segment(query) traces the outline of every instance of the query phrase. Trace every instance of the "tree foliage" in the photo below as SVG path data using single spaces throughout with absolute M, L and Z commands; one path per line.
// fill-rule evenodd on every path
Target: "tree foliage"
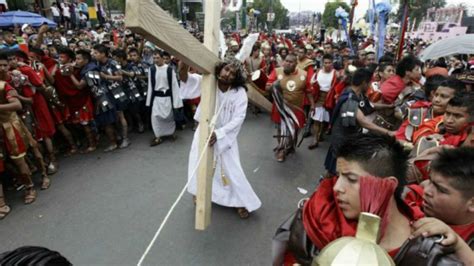
M 427 10 L 432 7 L 437 8 L 441 8 L 446 6 L 446 0 L 432 0 L 428 1 L 422 0 L 408 0 L 409 8 L 409 16 L 411 21 L 414 21 L 416 18 L 416 28 L 418 25 L 426 15 Z M 405 2 L 405 0 L 399 0 L 400 7 L 397 12 L 397 14 L 395 18 L 396 22 L 400 22 L 401 23 L 403 15 L 403 5 Z
M 337 8 L 341 7 L 345 9 L 349 14 L 351 9 L 350 7 L 346 2 L 342 0 L 338 0 L 338 1 L 326 3 L 323 15 L 322 16 L 322 24 L 327 28 L 331 27 L 335 28 L 339 28 L 338 19 L 335 15 L 335 12 Z
M 253 8 L 261 12 L 257 19 L 258 24 L 261 25 L 265 24 L 267 19 L 267 14 L 271 8 L 275 14 L 275 18 L 272 24 L 273 28 L 280 28 L 284 29 L 289 27 L 289 21 L 287 17 L 289 11 L 281 4 L 280 0 L 255 0 L 253 4 Z

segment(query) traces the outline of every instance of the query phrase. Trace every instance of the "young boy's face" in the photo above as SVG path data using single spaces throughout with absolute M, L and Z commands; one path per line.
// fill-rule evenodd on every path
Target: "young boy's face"
M 466 216 L 473 211 L 472 203 L 473 199 L 466 198 L 461 191 L 460 191 L 453 186 L 450 181 L 451 178 L 446 177 L 436 172 L 432 171 L 430 174 L 430 181 L 424 190 L 423 201 L 423 211 L 427 216 L 436 218 L 450 225 L 462 224 Z
M 0 60 L 0 74 L 8 73 L 7 72 L 9 68 L 9 65 L 8 60 Z
M 445 127 L 447 133 L 454 134 L 458 134 L 463 130 L 469 125 L 470 116 L 469 118 L 468 108 L 466 107 L 457 107 L 449 105 L 446 107 L 446 111 L 443 118 L 443 123 Z

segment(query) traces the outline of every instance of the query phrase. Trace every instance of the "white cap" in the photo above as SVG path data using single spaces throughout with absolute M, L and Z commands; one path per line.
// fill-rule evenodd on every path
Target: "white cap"
M 233 40 L 230 41 L 230 46 L 238 46 L 239 45 L 237 41 Z
M 23 24 L 21 28 L 22 33 L 23 32 L 27 29 L 26 28 L 30 26 L 29 24 Z

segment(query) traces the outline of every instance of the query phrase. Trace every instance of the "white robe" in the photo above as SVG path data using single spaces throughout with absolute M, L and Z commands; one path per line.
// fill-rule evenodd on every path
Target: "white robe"
M 157 70 L 154 78 L 156 79 L 155 88 L 152 88 L 151 75 L 151 71 L 149 71 L 148 78 L 148 89 L 146 103 L 147 106 L 152 106 L 151 119 L 152 126 L 155 136 L 156 137 L 169 136 L 174 134 L 176 128 L 172 108 L 180 108 L 183 106 L 179 91 L 179 87 L 175 72 L 172 73 L 172 82 L 173 104 L 171 101 L 171 97 L 156 97 L 152 100 L 152 90 L 161 91 L 164 93 L 170 89 L 168 84 L 167 71 L 168 65 L 165 64 L 161 66 L 155 66 Z
M 261 206 L 261 201 L 253 190 L 245 175 L 241 166 L 238 147 L 237 138 L 238 134 L 245 119 L 247 109 L 248 99 L 246 92 L 242 87 L 237 90 L 233 88 L 224 93 L 218 89 L 217 102 L 217 110 L 223 105 L 217 120 L 215 130 L 217 140 L 214 146 L 214 155 L 216 159 L 216 168 L 213 176 L 212 193 L 212 202 L 223 206 L 232 207 L 244 207 L 250 212 L 254 211 Z M 196 196 L 197 189 L 197 170 L 194 174 L 193 172 L 197 165 L 199 157 L 198 145 L 199 139 L 199 127 L 195 132 L 189 157 L 188 172 L 188 179 L 189 181 L 188 192 Z M 194 119 L 199 118 L 199 106 Z M 225 178 L 221 177 L 224 173 Z

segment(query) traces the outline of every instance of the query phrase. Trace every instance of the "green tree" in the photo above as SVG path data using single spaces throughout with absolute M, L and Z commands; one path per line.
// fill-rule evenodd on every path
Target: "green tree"
M 257 21 L 259 25 L 263 25 L 263 24 L 267 23 L 267 14 L 271 8 L 275 14 L 275 18 L 271 26 L 274 26 L 271 28 L 280 28 L 284 29 L 289 27 L 289 21 L 287 17 L 289 11 L 281 4 L 280 0 L 255 0 L 253 4 L 253 8 L 261 12 L 261 13 L 258 17 Z
M 415 27 L 419 26 L 418 25 L 426 15 L 427 10 L 432 7 L 437 8 L 441 8 L 446 6 L 446 0 L 432 0 L 428 1 L 424 0 L 407 0 L 409 5 L 409 15 L 411 22 L 416 18 L 416 23 Z M 403 15 L 403 4 L 407 1 L 403 0 L 395 1 L 401 5 L 397 12 L 395 19 L 395 21 L 401 23 Z
M 349 6 L 345 1 L 342 0 L 338 0 L 334 2 L 330 2 L 326 3 L 323 15 L 322 16 L 322 24 L 327 28 L 331 27 L 335 28 L 339 28 L 338 19 L 335 15 L 335 12 L 337 8 L 341 7 L 347 11 L 349 14 L 351 9 Z

